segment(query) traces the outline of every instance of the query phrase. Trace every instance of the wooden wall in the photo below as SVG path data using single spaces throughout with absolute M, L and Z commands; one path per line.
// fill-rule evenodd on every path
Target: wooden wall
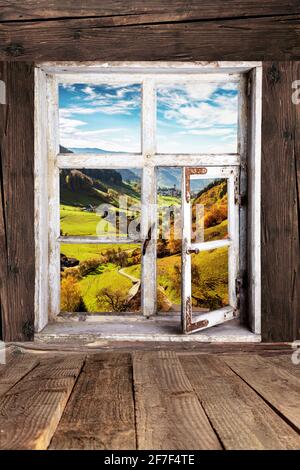
M 7 105 L 0 104 L 0 152 L 1 156 L 0 165 L 0 303 L 3 337 L 7 341 L 15 340 L 17 341 L 33 339 L 34 305 L 34 277 L 35 271 L 34 248 L 34 184 L 33 174 L 34 162 L 33 158 L 34 146 L 34 82 L 33 68 L 31 63 L 0 62 L 0 79 L 6 83 L 6 91 Z
M 300 0 L 234 0 L 222 1 L 174 0 L 167 2 L 162 0 L 100 1 L 19 0 L 1 3 L 0 18 L 0 78 L 7 83 L 8 105 L 1 105 L 0 120 L 1 155 L 0 180 L 0 296 L 3 336 L 6 340 L 32 339 L 33 324 L 34 264 L 33 223 L 33 85 L 32 62 L 51 60 L 189 60 L 205 61 L 220 60 L 265 60 L 263 83 L 262 195 L 262 317 L 263 337 L 264 341 L 290 341 L 300 336 L 300 106 L 292 103 L 292 82 L 300 77 L 300 62 L 291 62 L 300 60 Z

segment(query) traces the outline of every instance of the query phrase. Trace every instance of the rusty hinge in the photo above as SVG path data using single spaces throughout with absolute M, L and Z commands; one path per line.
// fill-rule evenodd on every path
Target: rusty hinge
M 247 205 L 247 195 L 245 194 L 241 194 L 240 191 L 240 180 L 239 176 L 236 176 L 234 180 L 234 196 L 235 204 L 240 205 L 238 206 L 243 206 Z
M 235 204 L 236 204 L 242 207 L 247 205 L 247 196 L 246 194 L 240 195 L 242 194 L 236 194 L 235 197 Z
M 247 96 L 249 97 L 251 95 L 252 83 L 252 78 L 250 74 L 249 74 L 247 82 Z
M 186 300 L 186 310 L 185 314 L 186 316 L 185 320 L 186 326 L 186 332 L 188 333 L 192 333 L 192 332 L 208 326 L 210 322 L 206 319 L 194 322 L 193 323 L 192 316 L 192 302 L 190 296 L 188 296 Z
M 245 271 L 239 275 L 238 276 L 236 279 L 235 284 L 236 295 L 237 301 L 237 311 L 240 307 L 240 301 L 241 295 L 243 290 L 247 288 L 247 272 Z

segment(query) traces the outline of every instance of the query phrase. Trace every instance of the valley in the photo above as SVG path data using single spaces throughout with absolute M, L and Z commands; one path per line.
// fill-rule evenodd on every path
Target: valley
M 139 243 L 72 244 L 62 243 L 60 253 L 69 259 L 77 260 L 78 265 L 70 267 L 61 266 L 61 310 L 69 312 L 132 312 L 141 313 L 141 247 Z M 141 191 L 141 170 L 78 170 L 60 170 L 60 208 L 61 236 L 96 236 L 120 238 L 126 237 L 127 229 L 139 235 Z M 161 238 L 165 221 L 164 212 L 172 208 L 180 215 L 181 198 L 180 189 L 181 172 L 178 168 L 163 168 L 158 171 L 158 188 L 157 192 L 159 229 L 157 247 L 157 294 L 158 310 L 164 312 L 179 311 L 181 302 L 181 242 L 176 232 L 174 218 L 171 217 L 170 233 L 168 239 Z M 194 310 L 209 311 L 228 304 L 228 256 L 227 247 L 192 255 L 192 301 Z M 193 231 L 197 232 L 195 214 L 196 204 L 204 204 L 204 218 L 200 225 L 204 227 L 204 241 L 227 238 L 227 189 L 225 180 L 215 180 L 203 185 L 198 189 L 193 187 L 192 212 Z M 119 199 L 126 199 L 126 208 Z

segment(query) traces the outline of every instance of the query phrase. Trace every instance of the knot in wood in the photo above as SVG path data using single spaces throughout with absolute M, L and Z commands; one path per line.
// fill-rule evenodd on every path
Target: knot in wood
M 17 57 L 23 55 L 25 51 L 24 47 L 21 44 L 13 43 L 8 46 L 7 45 L 6 51 L 7 55 L 14 57 Z

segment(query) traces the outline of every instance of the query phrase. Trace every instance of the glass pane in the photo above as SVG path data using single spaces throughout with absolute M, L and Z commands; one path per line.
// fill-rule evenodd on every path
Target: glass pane
M 165 312 L 179 312 L 181 304 L 181 199 L 181 186 L 182 170 L 178 168 L 159 167 L 157 171 L 157 212 L 158 222 L 157 259 L 157 299 L 158 311 Z
M 190 182 L 191 200 L 192 224 L 192 231 L 191 238 L 192 242 L 205 242 L 213 240 L 228 238 L 228 201 L 227 180 L 215 178 L 205 179 L 191 176 Z
M 93 245 L 89 244 L 61 244 L 61 311 L 70 312 L 139 312 L 141 307 L 140 269 L 141 253 L 139 245 L 127 244 L 118 245 L 114 244 Z
M 139 225 L 141 194 L 141 169 L 90 169 L 74 170 L 65 169 L 60 171 L 60 208 L 61 236 L 98 236 L 107 238 L 124 237 L 128 236 L 134 239 L 139 239 Z
M 238 96 L 237 83 L 229 82 L 225 83 L 199 82 L 198 83 L 182 84 L 175 86 L 159 85 L 157 92 L 157 153 L 236 153 L 237 149 Z
M 141 84 L 108 85 L 78 84 L 59 84 L 59 120 L 61 153 L 92 153 L 137 152 L 141 151 Z
M 191 274 L 192 282 L 192 307 L 193 313 L 200 313 L 209 312 L 223 307 L 228 305 L 228 246 L 208 251 L 203 251 L 198 254 L 192 254 L 191 257 L 192 270 Z

